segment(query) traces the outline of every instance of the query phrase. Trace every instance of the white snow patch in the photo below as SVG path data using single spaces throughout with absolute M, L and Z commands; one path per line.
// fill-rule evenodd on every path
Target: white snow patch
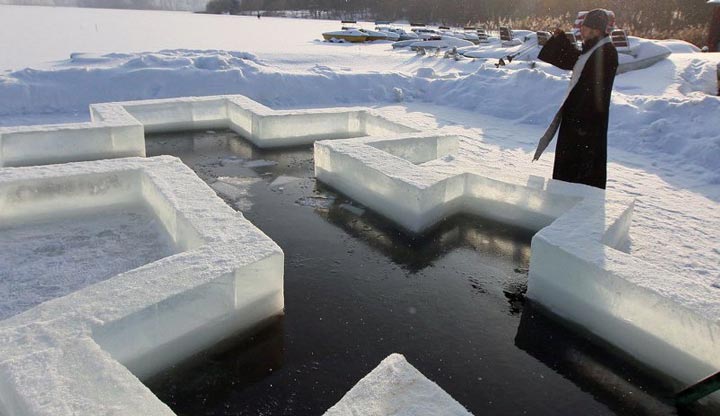
M 374 416 L 472 416 L 467 410 L 435 383 L 428 379 L 414 367 L 406 361 L 405 357 L 399 354 L 392 354 L 386 358 L 371 372 L 356 384 L 351 390 L 346 393 L 340 401 L 326 412 L 324 416 L 351 416 L 355 415 Z
M 176 253 L 176 249 L 162 226 L 151 212 L 142 206 L 106 207 L 100 211 L 79 209 L 68 216 L 52 219 L 36 219 L 19 223 L 16 218 L 10 225 L 6 218 L 0 228 L 0 262 L 3 266 L 0 270 L 0 321 L 48 300 L 63 296 L 87 286 Z

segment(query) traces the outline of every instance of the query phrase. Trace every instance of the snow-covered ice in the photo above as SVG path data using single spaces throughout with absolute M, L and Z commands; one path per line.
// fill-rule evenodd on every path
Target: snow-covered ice
M 241 215 L 222 202 L 208 186 L 175 157 L 118 159 L 0 170 L 0 199 L 3 221 L 25 217 L 51 218 L 81 207 L 112 215 L 115 211 L 104 209 L 133 201 L 144 204 L 160 222 L 179 253 L 128 271 L 61 297 L 43 303 L 0 323 L 0 414 L 44 415 L 107 414 L 172 415 L 170 409 L 152 394 L 139 380 L 228 336 L 250 328 L 283 311 L 283 253 L 277 245 Z
M 465 408 L 435 383 L 427 378 L 414 367 L 401 354 L 392 354 L 386 358 L 372 371 L 347 392 L 340 401 L 326 412 L 324 416 L 350 416 L 354 415 L 375 416 L 472 416 Z
M 152 213 L 142 206 L 129 205 L 125 207 L 105 208 L 101 210 L 78 210 L 69 215 L 50 218 L 35 218 L 29 222 L 9 221 L 4 217 L 0 229 L 0 263 L 4 266 L 0 270 L 0 321 L 47 300 L 62 296 L 94 283 L 176 253 L 175 248 L 164 229 Z

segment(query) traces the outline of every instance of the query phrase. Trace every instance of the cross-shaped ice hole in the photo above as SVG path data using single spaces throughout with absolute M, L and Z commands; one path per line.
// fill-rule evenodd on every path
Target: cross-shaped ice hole
M 131 158 L 1 170 L 0 175 L 0 202 L 2 215 L 51 215 L 54 210 L 71 210 L 80 205 L 101 207 L 130 199 L 143 201 L 163 225 L 178 248 L 179 253 L 134 269 L 59 298 L 44 303 L 0 323 L 0 413 L 11 415 L 90 415 L 107 414 L 172 415 L 172 411 L 146 388 L 140 380 L 229 336 L 251 328 L 283 312 L 283 253 L 273 241 L 225 203 L 187 167 L 176 158 L 164 156 L 153 158 Z
M 270 148 L 312 144 L 316 140 L 374 136 L 418 132 L 416 128 L 384 118 L 378 111 L 362 107 L 289 110 L 272 110 L 244 96 L 235 95 L 196 97 L 94 104 L 90 106 L 91 122 L 50 125 L 25 126 L 0 128 L 0 166 L 25 166 L 120 157 L 145 156 L 144 134 L 186 130 L 230 128 L 260 148 Z
M 422 233 L 447 217 L 462 213 L 472 214 L 538 231 L 532 239 L 528 297 L 560 316 L 587 329 L 653 368 L 684 382 L 691 382 L 712 373 L 720 364 L 720 294 L 710 293 L 699 284 L 686 285 L 679 291 L 670 273 L 620 250 L 627 238 L 635 200 L 587 186 L 551 180 L 547 183 L 535 177 L 521 178 L 514 172 L 478 165 L 468 166 L 442 155 L 456 152 L 469 139 L 435 133 L 400 135 L 390 138 L 368 137 L 315 143 L 315 171 L 318 179 L 386 217 L 411 233 Z

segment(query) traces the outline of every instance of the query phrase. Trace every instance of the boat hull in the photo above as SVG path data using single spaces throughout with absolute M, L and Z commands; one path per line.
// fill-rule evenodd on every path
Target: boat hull
M 353 43 L 360 43 L 364 42 L 369 39 L 367 36 L 345 35 L 341 35 L 323 34 L 324 39 L 327 41 L 343 41 Z

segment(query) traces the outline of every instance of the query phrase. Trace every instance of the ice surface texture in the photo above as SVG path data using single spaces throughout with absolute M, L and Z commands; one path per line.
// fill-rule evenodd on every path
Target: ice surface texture
M 110 207 L 100 210 L 79 210 L 69 215 L 31 221 L 20 224 L 8 224 L 7 218 L 0 220 L 0 266 L 0 302 L 0 321 L 45 301 L 62 296 L 121 273 L 177 253 L 161 224 L 149 209 L 139 204 L 126 206 Z
M 283 252 L 273 241 L 227 205 L 188 168 L 176 158 L 163 156 L 155 158 L 130 158 L 0 170 L 0 216 L 3 223 L 59 215 L 79 208 L 101 210 L 129 202 L 143 202 L 162 225 L 179 253 L 129 271 L 62 297 L 41 304 L 27 311 L 0 322 L 0 413 L 4 415 L 173 415 L 172 411 L 151 393 L 139 380 L 231 334 L 251 327 L 283 311 Z
M 423 232 L 444 218 L 459 213 L 470 213 L 540 231 L 532 239 L 528 296 L 560 316 L 580 325 L 652 367 L 683 382 L 693 381 L 711 373 L 720 366 L 720 294 L 685 280 L 676 280 L 672 274 L 619 250 L 626 241 L 635 200 L 594 188 L 536 177 L 522 178 L 515 173 L 484 166 L 473 166 L 472 171 L 448 169 L 459 149 L 471 141 L 457 135 L 418 133 L 388 138 L 374 137 L 315 142 L 315 169 L 317 178 L 387 217 L 413 233 Z
M 334 406 L 326 412 L 324 416 L 351 416 L 355 415 L 374 416 L 472 416 L 467 410 L 436 384 L 427 378 L 415 368 L 400 354 L 392 354 L 386 358 L 371 372 L 361 380 Z
M 136 156 L 145 156 L 145 133 L 153 133 L 184 130 L 222 128 L 230 128 L 259 147 L 266 148 L 310 144 L 317 140 L 356 137 L 370 135 L 412 132 L 416 130 L 398 123 L 391 122 L 372 110 L 365 108 L 344 108 L 293 110 L 272 110 L 244 96 L 232 95 L 95 104 L 90 106 L 91 122 L 54 125 L 24 126 L 0 128 L 0 166 L 23 166 Z

